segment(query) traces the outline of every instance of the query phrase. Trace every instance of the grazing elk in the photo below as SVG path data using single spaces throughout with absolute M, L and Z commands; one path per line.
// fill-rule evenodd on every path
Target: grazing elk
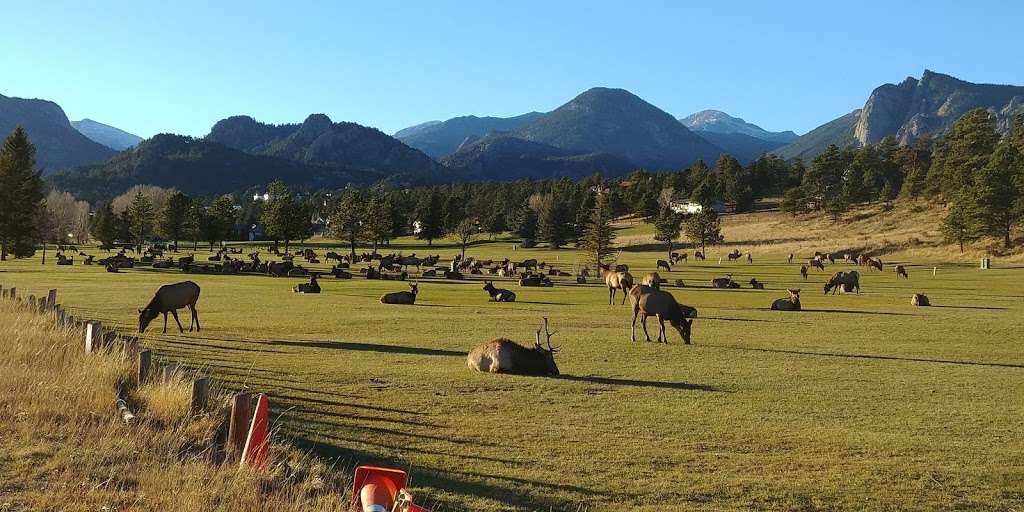
M 757 281 L 756 278 L 752 278 L 749 282 L 750 286 L 751 285 L 752 289 L 764 289 L 764 283 Z
M 545 316 L 543 329 L 546 336 L 547 348 L 541 345 L 541 330 L 536 330 L 536 341 L 533 348 L 528 348 L 506 338 L 497 338 L 477 346 L 470 350 L 467 356 L 467 367 L 480 372 L 493 373 L 503 373 L 525 375 L 560 375 L 553 356 L 560 350 L 551 346 L 550 340 L 555 333 L 548 331 L 548 321 Z
M 695 251 L 694 256 L 696 260 L 704 261 L 706 259 L 704 254 L 700 251 Z
M 840 271 L 834 274 L 824 286 L 824 293 L 827 294 L 831 291 L 833 295 L 838 291 L 849 293 L 854 290 L 859 296 L 859 273 L 855 271 L 844 272 Z
M 801 311 L 801 305 L 799 295 L 801 289 L 788 289 L 790 296 L 789 298 L 781 298 L 774 301 L 771 306 L 770 310 L 785 311 Z
M 510 290 L 497 288 L 489 281 L 485 281 L 485 284 L 482 289 L 489 294 L 491 301 L 498 302 L 515 302 L 516 298 L 516 294 Z
M 872 270 L 883 271 L 883 264 L 880 258 L 870 258 L 868 262 L 868 267 Z
M 645 275 L 641 281 L 641 285 L 647 286 L 656 289 L 660 289 L 660 285 L 662 280 L 657 272 L 653 272 Z
M 665 325 L 666 319 L 681 336 L 685 344 L 691 344 L 691 331 L 693 319 L 697 317 L 697 310 L 689 306 L 679 304 L 671 293 L 652 288 L 643 284 L 632 288 L 629 293 L 633 307 L 633 317 L 631 325 L 631 341 L 635 342 L 635 326 L 637 315 L 641 316 L 641 323 L 647 341 L 651 341 L 646 326 L 647 318 L 652 315 L 657 317 L 660 327 L 657 341 L 668 343 Z
M 659 270 L 671 271 L 671 267 L 669 263 L 667 261 L 658 259 L 660 260 L 657 260 L 656 269 Z
M 908 273 L 904 267 L 904 266 L 900 265 L 896 265 L 895 268 L 895 272 L 898 280 L 901 276 L 905 279 L 909 279 Z
M 143 333 L 147 327 L 158 315 L 163 314 L 164 318 L 163 334 L 167 331 L 167 314 L 171 313 L 179 327 L 180 332 L 184 332 L 176 310 L 188 307 L 191 313 L 190 333 L 194 326 L 196 331 L 200 331 L 200 326 L 196 306 L 200 293 L 200 287 L 192 281 L 185 281 L 173 284 L 161 286 L 146 307 L 139 310 L 139 333 Z
M 298 284 L 293 288 L 293 292 L 297 293 L 310 294 L 317 294 L 321 293 L 321 289 L 317 281 L 317 275 L 314 274 L 310 276 L 310 283 L 302 283 Z
M 816 257 L 810 260 L 809 261 L 809 266 L 812 268 L 816 268 L 822 271 L 826 271 L 824 267 L 823 262 L 820 258 Z
M 711 282 L 713 288 L 736 289 L 740 288 L 739 283 L 734 282 L 732 278 L 731 274 L 727 274 L 727 276 L 723 278 L 713 278 Z
M 681 261 L 684 265 L 688 260 L 688 253 L 673 253 L 671 258 L 673 265 Z
M 381 296 L 379 300 L 381 304 L 393 304 L 414 305 L 418 294 L 418 283 L 409 283 L 410 290 L 388 293 Z
M 626 295 L 634 284 L 633 276 L 627 272 L 617 271 L 612 271 L 609 265 L 605 264 L 599 264 L 599 267 L 609 292 L 609 305 L 613 305 L 616 291 L 621 290 L 623 294 L 622 304 L 624 304 L 626 299 Z

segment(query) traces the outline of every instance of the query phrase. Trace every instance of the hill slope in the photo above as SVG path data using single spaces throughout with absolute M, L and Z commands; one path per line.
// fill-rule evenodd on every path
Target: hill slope
M 672 116 L 625 90 L 604 88 L 592 88 L 538 120 L 512 132 L 515 137 L 560 148 L 583 152 L 600 152 L 612 154 L 653 170 L 679 169 L 688 166 L 698 159 L 714 161 L 721 152 L 720 148 L 697 136 Z
M 115 127 L 111 126 L 86 118 L 78 121 L 72 121 L 71 124 L 75 129 L 93 141 L 117 151 L 122 151 L 136 145 L 144 139 Z
M 792 131 L 772 132 L 765 130 L 759 126 L 717 110 L 704 110 L 678 120 L 694 132 L 708 132 L 724 134 L 741 134 L 768 141 L 784 144 L 792 142 L 799 137 Z
M 27 132 L 30 140 L 37 148 L 37 164 L 45 174 L 87 163 L 108 159 L 116 153 L 113 149 L 97 143 L 83 135 L 72 126 L 61 107 L 52 101 L 16 98 L 0 95 L 0 137 L 6 138 L 17 126 L 22 126 Z
M 411 147 L 418 149 L 436 159 L 452 154 L 468 139 L 473 139 L 484 136 L 491 132 L 499 132 L 515 130 L 538 119 L 545 114 L 537 112 L 531 112 L 510 118 L 466 116 L 453 118 L 442 122 L 429 122 L 404 129 L 396 133 L 395 137 Z
M 301 124 L 272 125 L 258 122 L 247 116 L 231 117 L 217 122 L 205 139 L 255 155 L 270 156 L 306 164 L 362 171 L 367 173 L 408 175 L 428 180 L 441 178 L 443 168 L 429 157 L 378 130 L 347 122 L 333 123 L 328 116 L 321 114 L 312 114 Z
M 763 154 L 779 148 L 787 144 L 782 142 L 765 140 L 741 133 L 721 133 L 710 131 L 700 131 L 695 133 L 738 159 L 741 163 L 745 164 L 755 160 Z
M 443 164 L 455 170 L 468 179 L 505 181 L 521 179 L 544 179 L 568 177 L 578 179 L 597 173 L 607 176 L 623 175 L 634 167 L 631 163 L 621 158 L 604 153 L 581 153 L 521 139 L 505 134 L 493 133 L 480 139 L 462 146 L 457 152 L 441 160 Z
M 899 84 L 886 84 L 874 89 L 863 108 L 814 129 L 790 145 L 775 152 L 786 158 L 800 157 L 813 158 L 832 143 L 840 146 L 872 144 L 892 135 L 905 144 L 925 135 L 937 136 L 943 134 L 964 114 L 976 108 L 984 108 L 996 114 L 999 131 L 1006 131 L 1015 115 L 1024 113 L 1024 87 L 1007 85 L 977 84 L 960 80 L 951 76 L 925 70 L 920 79 L 909 77 Z

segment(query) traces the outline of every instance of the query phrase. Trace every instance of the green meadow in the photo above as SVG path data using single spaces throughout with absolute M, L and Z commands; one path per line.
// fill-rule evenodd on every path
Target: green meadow
M 496 279 L 496 285 L 516 291 L 518 303 L 488 303 L 481 275 L 458 281 L 422 278 L 414 306 L 381 305 L 382 293 L 407 289 L 400 281 L 321 278 L 322 295 L 294 294 L 290 288 L 305 279 L 194 274 L 141 266 L 110 275 L 99 265 L 56 267 L 51 249 L 45 266 L 36 258 L 0 263 L 0 286 L 17 288 L 21 297 L 58 288 L 58 301 L 76 315 L 134 331 L 137 315 L 159 285 L 190 279 L 201 285 L 201 332 L 179 334 L 171 318 L 166 336 L 155 320 L 143 341 L 161 360 L 199 368 L 229 387 L 268 393 L 278 435 L 340 462 L 339 471 L 364 462 L 409 468 L 418 499 L 446 511 L 635 511 L 769 509 L 774 510 L 1021 510 L 1024 496 L 1024 265 L 1003 265 L 984 272 L 969 264 L 888 256 L 884 273 L 861 268 L 861 294 L 823 296 L 822 285 L 832 271 L 853 267 L 840 262 L 801 280 L 798 262 L 786 263 L 789 248 L 756 247 L 753 262 L 718 262 L 733 246 L 710 248 L 707 262 L 690 261 L 662 274 L 678 301 L 699 308 L 689 347 L 670 329 L 670 344 L 629 342 L 630 305 L 607 305 L 607 289 L 593 277 L 586 285 L 564 276 L 551 288 L 521 288 L 512 280 Z M 550 320 L 561 376 L 552 378 L 480 374 L 467 369 L 465 354 L 474 345 L 500 336 L 531 344 L 544 316 Z M 474 242 L 466 255 L 483 259 L 536 258 L 573 273 L 583 258 L 576 250 L 512 249 L 513 239 Z M 620 256 L 638 279 L 666 255 L 648 239 L 649 227 L 626 227 L 619 231 Z M 383 251 L 442 255 L 442 265 L 459 249 L 450 243 L 400 239 Z M 802 288 L 803 312 L 769 311 L 773 299 L 789 296 L 786 288 Z M 738 290 L 711 290 L 709 280 L 729 273 L 745 286 Z M 915 291 L 929 295 L 934 307 L 916 309 L 909 301 Z M 894 263 L 906 264 L 911 279 L 896 280 Z M 329 241 L 298 244 L 323 253 Z M 751 276 L 766 283 L 766 290 L 749 289 Z M 245 246 L 264 253 L 266 244 Z M 211 253 L 198 251 L 197 263 Z

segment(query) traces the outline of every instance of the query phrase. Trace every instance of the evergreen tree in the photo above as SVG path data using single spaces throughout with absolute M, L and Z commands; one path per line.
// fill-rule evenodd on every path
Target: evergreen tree
M 150 200 L 142 191 L 138 191 L 126 211 L 129 223 L 129 233 L 130 239 L 135 246 L 138 253 L 142 253 L 142 246 L 150 235 L 152 235 L 154 222 L 154 208 Z
M 958 244 L 962 255 L 965 243 L 979 239 L 979 231 L 976 221 L 978 217 L 974 209 L 976 203 L 969 190 L 963 190 L 958 192 L 951 203 L 941 228 L 945 241 Z
M 307 204 L 295 200 L 282 181 L 276 179 L 268 188 L 269 198 L 265 205 L 261 214 L 261 219 L 267 232 L 275 241 L 284 240 L 286 253 L 289 249 L 290 241 L 304 239 L 312 234 L 311 215 L 311 210 Z
M 523 246 L 527 248 L 533 247 L 536 245 L 538 225 L 538 218 L 536 212 L 527 205 L 523 205 L 516 213 L 514 220 L 514 224 L 512 227 L 514 234 L 522 239 Z
M 416 210 L 416 219 L 419 224 L 419 231 L 416 238 L 428 241 L 428 246 L 432 246 L 432 241 L 442 237 L 444 233 L 443 205 L 441 196 L 436 189 L 432 189 L 429 193 L 423 196 L 417 205 Z
M 961 191 L 974 186 L 974 178 L 988 163 L 1000 139 L 995 127 L 995 117 L 985 109 L 976 109 L 967 113 L 955 123 L 940 145 L 937 146 L 928 178 L 931 189 L 941 193 L 948 198 L 954 197 Z
M 541 240 L 548 243 L 549 248 L 556 249 L 560 248 L 569 240 L 572 233 L 572 226 L 567 220 L 572 218 L 566 201 L 560 193 L 552 193 L 545 197 L 538 214 L 538 232 Z
M 189 213 L 192 201 L 188 196 L 180 192 L 176 192 L 167 199 L 159 216 L 158 229 L 160 235 L 172 241 L 176 250 L 179 240 L 185 236 Z
M 669 206 L 661 210 L 654 222 L 655 233 L 654 238 L 658 241 L 663 242 L 667 244 L 667 253 L 670 261 L 674 242 L 679 238 L 683 219 L 682 215 L 675 213 Z
M 700 245 L 702 253 L 706 253 L 706 245 L 714 245 L 723 242 L 724 238 L 721 233 L 721 227 L 720 220 L 717 213 L 712 208 L 704 207 L 701 212 L 689 215 L 684 219 L 683 228 L 686 235 L 695 245 Z
M 6 260 L 9 253 L 16 258 L 29 257 L 35 253 L 35 245 L 42 235 L 35 222 L 44 208 L 41 172 L 36 168 L 35 148 L 30 142 L 24 129 L 17 127 L 5 141 L 0 149 L 0 261 Z
M 365 238 L 366 232 L 363 220 L 366 215 L 366 207 L 360 194 L 357 190 L 350 188 L 343 191 L 339 197 L 330 219 L 331 235 L 350 244 L 350 258 L 355 262 L 356 249 L 359 242 Z
M 208 211 L 208 216 L 212 225 L 211 231 L 214 238 L 210 240 L 211 246 L 216 242 L 221 242 L 233 238 L 235 234 L 235 226 L 237 219 L 237 212 L 234 207 L 234 201 L 230 195 L 223 195 L 215 200 L 211 205 Z
M 802 185 L 804 189 L 804 195 L 809 201 L 814 203 L 816 209 L 820 209 L 825 207 L 841 194 L 842 178 L 849 163 L 849 155 L 833 144 L 828 146 L 825 151 L 813 160 L 811 168 L 804 173 Z
M 97 210 L 90 223 L 90 231 L 92 235 L 96 240 L 100 241 L 101 249 L 110 249 L 114 247 L 121 230 L 119 226 L 120 219 L 114 212 L 110 203 L 106 203 Z
M 614 241 L 615 235 L 612 225 L 612 218 L 605 194 L 600 194 L 596 199 L 595 203 L 590 212 L 581 246 L 582 250 L 587 254 L 590 261 L 599 267 L 607 257 L 614 253 Z
M 366 204 L 366 215 L 364 222 L 365 237 L 372 243 L 373 253 L 377 253 L 378 245 L 391 239 L 393 227 L 393 215 L 391 209 L 391 205 L 386 195 L 380 190 L 370 191 L 370 197 Z
M 715 173 L 718 180 L 723 199 L 734 204 L 737 212 L 749 211 L 753 206 L 755 199 L 752 176 L 735 158 L 727 154 L 722 154 L 716 164 Z
M 979 233 L 1001 238 L 1006 248 L 1011 247 L 1011 234 L 1013 227 L 1021 221 L 1021 216 L 1024 205 L 1018 186 L 1019 177 L 1024 173 L 1024 163 L 1016 148 L 1007 140 L 997 147 L 989 162 L 976 176 L 973 194 L 975 221 Z

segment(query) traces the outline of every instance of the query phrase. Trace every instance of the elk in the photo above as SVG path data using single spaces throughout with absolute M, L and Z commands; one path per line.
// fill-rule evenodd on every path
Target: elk
M 381 296 L 379 300 L 381 304 L 393 304 L 414 305 L 418 294 L 418 283 L 409 283 L 410 290 L 388 293 Z
M 901 276 L 905 279 L 909 279 L 908 273 L 907 272 L 905 268 L 901 265 L 896 265 L 895 270 L 896 275 L 898 280 Z
M 740 288 L 739 283 L 735 283 L 732 279 L 731 274 L 727 274 L 727 276 L 723 278 L 713 278 L 711 282 L 713 288 L 722 288 L 731 289 Z
M 808 275 L 808 267 L 805 265 L 801 265 L 800 269 L 800 273 L 803 279 L 807 281 Z
M 653 272 L 645 275 L 641 281 L 641 285 L 647 286 L 656 289 L 660 289 L 660 284 L 662 280 L 657 272 Z
M 822 271 L 826 270 L 825 269 L 823 263 L 823 262 L 820 258 L 816 257 L 817 258 L 810 259 L 809 262 L 809 266 L 813 268 L 817 268 Z
M 483 286 L 483 290 L 488 292 L 491 301 L 498 302 L 515 302 L 516 298 L 516 294 L 510 290 L 497 288 L 489 281 L 485 281 L 485 285 Z
M 764 283 L 757 281 L 756 278 L 752 278 L 749 282 L 750 286 L 751 285 L 752 289 L 764 289 Z
M 696 260 L 700 260 L 702 261 L 706 259 L 702 251 L 695 251 L 694 256 Z
M 556 333 L 548 331 L 548 320 L 545 316 L 543 330 L 546 337 L 547 347 L 541 345 L 541 329 L 536 330 L 536 341 L 533 348 L 528 348 L 506 338 L 497 338 L 477 346 L 470 350 L 467 356 L 467 367 L 480 372 L 517 374 L 522 375 L 559 375 L 559 371 L 553 357 L 559 349 L 550 345 L 551 338 Z
M 781 298 L 774 301 L 771 306 L 770 310 L 787 311 L 801 311 L 801 305 L 799 295 L 801 289 L 788 289 L 790 296 L 789 298 Z
M 748 264 L 752 264 L 753 262 L 752 255 L 751 253 L 747 253 L 747 258 Z
M 631 341 L 635 343 L 635 326 L 637 315 L 641 316 L 641 323 L 647 341 L 651 341 L 646 326 L 647 318 L 652 315 L 657 317 L 660 327 L 657 341 L 668 343 L 665 325 L 666 319 L 682 338 L 685 344 L 691 344 L 691 331 L 693 319 L 697 317 L 697 310 L 689 306 L 679 304 L 671 293 L 665 292 L 642 284 L 631 289 L 629 293 L 633 307 L 633 317 L 631 325 Z
M 727 254 L 728 260 L 731 261 L 738 260 L 742 255 L 742 254 L 739 250 L 735 249 L 733 251 Z
M 787 262 L 791 264 L 793 260 L 794 256 L 793 253 L 789 253 L 788 257 Z
M 859 273 L 855 271 L 844 272 L 840 271 L 835 273 L 824 286 L 824 292 L 826 295 L 831 291 L 833 295 L 838 291 L 848 292 L 855 291 L 859 296 Z
M 163 313 L 164 319 L 163 333 L 167 333 L 167 313 L 171 313 L 179 327 L 180 332 L 184 332 L 176 310 L 188 307 L 191 312 L 190 333 L 194 326 L 196 331 L 200 331 L 200 326 L 196 306 L 200 293 L 200 287 L 192 281 L 185 281 L 173 284 L 161 286 L 146 307 L 139 310 L 139 333 L 143 333 L 151 322 L 159 315 Z
M 626 295 L 634 284 L 633 276 L 627 272 L 611 271 L 608 264 L 598 264 L 609 291 L 609 305 L 613 305 L 615 296 L 617 290 L 622 290 L 623 294 L 622 304 L 624 304 L 626 299 Z
M 658 259 L 656 265 L 656 269 L 659 270 L 671 271 L 671 267 L 669 263 L 667 261 Z
M 916 293 L 912 296 L 911 303 L 913 306 L 924 307 L 930 306 L 930 303 L 929 299 L 925 294 Z
M 868 262 L 869 269 L 881 271 L 883 270 L 883 265 L 882 261 L 878 258 L 870 258 Z
M 293 288 L 293 292 L 297 293 L 312 294 L 318 294 L 322 291 L 317 281 L 317 274 L 310 275 L 310 283 L 302 283 L 298 284 Z

